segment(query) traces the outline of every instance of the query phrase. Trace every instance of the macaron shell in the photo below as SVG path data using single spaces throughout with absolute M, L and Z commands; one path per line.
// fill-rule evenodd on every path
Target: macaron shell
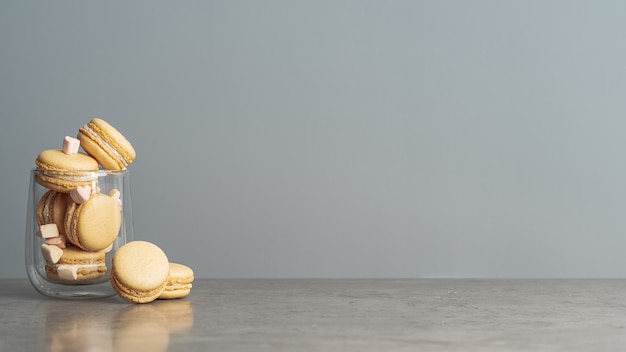
M 165 253 L 157 246 L 149 242 L 143 241 L 131 241 L 122 246 L 116 251 L 112 260 L 112 264 L 111 283 L 116 292 L 123 298 L 129 301 L 137 303 L 145 303 L 150 302 L 158 298 L 164 289 L 169 275 L 169 262 Z
M 38 203 L 37 212 L 37 220 L 39 225 L 42 225 L 52 223 L 56 224 L 61 234 L 65 234 L 65 219 L 66 213 L 70 200 L 68 193 L 63 193 L 51 190 L 44 194 Z
M 79 129 L 77 136 L 81 143 L 82 148 L 99 162 L 105 169 L 119 170 L 123 169 L 134 160 L 136 153 L 130 142 L 116 129 L 104 120 L 97 118 L 93 118 L 87 125 Z
M 159 299 L 175 299 L 185 297 L 190 293 L 194 276 L 193 270 L 189 267 L 178 263 L 170 263 L 169 276 L 168 274 L 167 284 L 164 291 L 159 297 Z
M 108 247 L 116 238 L 121 226 L 121 208 L 119 202 L 107 195 L 98 193 L 91 196 L 89 200 L 81 204 L 72 203 L 67 210 L 65 225 L 67 239 L 72 243 L 82 249 L 89 251 L 99 251 Z
M 117 276 L 113 273 L 111 273 L 110 280 L 113 288 L 117 295 L 127 301 L 134 303 L 149 303 L 157 299 L 162 293 L 165 288 L 166 283 L 164 282 L 159 286 L 151 290 L 143 291 L 137 291 L 130 288 L 121 283 Z
M 46 170 L 86 170 L 93 171 L 98 170 L 98 163 L 94 158 L 84 153 L 66 154 L 61 150 L 53 149 L 49 149 L 41 152 L 35 161 L 36 165 L 40 168 Z

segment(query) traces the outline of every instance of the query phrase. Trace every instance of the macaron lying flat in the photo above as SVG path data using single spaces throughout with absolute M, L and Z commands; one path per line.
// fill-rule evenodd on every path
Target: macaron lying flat
M 53 223 L 57 225 L 58 229 L 61 234 L 65 234 L 65 219 L 66 211 L 70 202 L 70 199 L 68 193 L 63 193 L 55 191 L 49 190 L 42 197 L 38 203 L 37 210 L 37 221 L 39 225 L 49 224 Z
M 105 169 L 118 170 L 123 169 L 133 161 L 136 155 L 135 151 L 130 142 L 115 128 L 105 121 L 99 118 L 93 118 L 89 123 L 80 128 L 77 137 L 82 147 L 87 153 L 95 158 Z
M 115 253 L 112 260 L 112 265 L 110 279 L 112 287 L 120 297 L 130 302 L 137 303 L 146 303 L 154 301 L 161 295 L 165 288 L 169 274 L 169 262 L 167 256 L 159 247 L 152 243 L 144 241 L 131 241 L 120 247 Z
M 35 178 L 36 182 L 49 189 L 64 193 L 69 193 L 71 189 L 81 186 L 92 185 L 97 181 L 97 176 L 89 171 L 98 171 L 98 162 L 90 156 L 84 153 L 66 154 L 61 150 L 49 149 L 41 152 L 36 159 L 35 162 L 39 171 Z
M 84 250 L 91 251 L 99 251 L 105 249 L 114 242 L 121 227 L 121 209 L 120 202 L 112 197 L 101 193 L 97 193 L 92 195 L 86 202 L 79 204 L 72 202 L 66 211 L 65 228 L 67 240 L 76 246 Z
M 185 297 L 190 293 L 194 276 L 193 270 L 189 267 L 182 264 L 174 263 L 169 263 L 169 273 L 166 286 L 163 292 L 159 297 L 159 299 L 175 299 Z
M 47 275 L 50 279 L 67 283 L 74 283 L 87 280 L 96 279 L 102 277 L 106 274 L 107 270 L 104 251 L 92 252 L 82 250 L 76 247 L 66 247 L 61 256 L 56 263 L 47 263 L 45 269 Z

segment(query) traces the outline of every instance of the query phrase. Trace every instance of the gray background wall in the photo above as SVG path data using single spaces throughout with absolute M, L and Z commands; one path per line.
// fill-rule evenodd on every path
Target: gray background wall
M 198 277 L 624 277 L 626 273 L 626 137 L 626 3 L 617 1 L 228 1 L 0 1 L 0 222 L 2 229 L 0 277 L 23 277 L 23 238 L 29 170 L 41 149 L 58 148 L 64 135 L 72 135 L 93 116 L 103 117 L 123 132 L 139 153 L 131 169 L 136 238 L 160 244 L 172 260 L 190 264 Z

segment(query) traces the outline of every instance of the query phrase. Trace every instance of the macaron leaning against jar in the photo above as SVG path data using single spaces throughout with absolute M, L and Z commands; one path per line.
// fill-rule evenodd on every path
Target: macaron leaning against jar
M 118 249 L 113 256 L 110 280 L 112 287 L 119 296 L 127 301 L 135 303 L 148 303 L 157 299 L 163 292 L 166 286 L 170 268 L 168 259 L 166 255 L 159 247 L 152 243 L 145 241 L 133 241 L 127 243 Z

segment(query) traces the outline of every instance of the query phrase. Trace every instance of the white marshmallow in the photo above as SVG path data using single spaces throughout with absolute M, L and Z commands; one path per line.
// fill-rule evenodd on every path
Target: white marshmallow
M 57 225 L 54 223 L 50 223 L 48 224 L 40 225 L 39 231 L 37 233 L 38 236 L 47 239 L 47 238 L 58 237 L 59 233 Z
M 56 264 L 59 260 L 63 254 L 63 250 L 57 246 L 45 244 L 41 245 L 42 254 L 47 263 L 54 264 Z

